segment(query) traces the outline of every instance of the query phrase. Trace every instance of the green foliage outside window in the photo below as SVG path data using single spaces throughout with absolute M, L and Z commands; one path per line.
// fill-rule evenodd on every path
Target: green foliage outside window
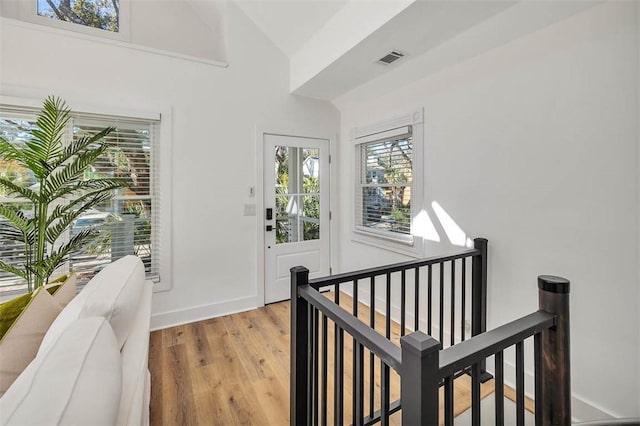
M 47 17 L 54 19 L 113 32 L 119 32 L 119 22 L 120 4 L 119 0 L 38 0 L 38 7 L 37 11 L 38 15 Z

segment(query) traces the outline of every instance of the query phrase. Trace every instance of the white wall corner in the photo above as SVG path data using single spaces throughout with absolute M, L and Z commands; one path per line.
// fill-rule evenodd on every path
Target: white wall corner
M 327 22 L 323 28 L 318 32 L 295 54 L 290 58 L 290 91 L 294 92 L 339 58 L 348 52 L 381 27 L 413 3 L 416 0 L 398 0 L 391 2 L 366 2 L 351 0 Z
M 152 314 L 150 327 L 152 331 L 158 330 L 213 318 L 223 316 L 255 309 L 258 305 L 256 296 L 250 296 L 217 303 L 203 305 L 191 307 L 185 309 L 163 312 Z

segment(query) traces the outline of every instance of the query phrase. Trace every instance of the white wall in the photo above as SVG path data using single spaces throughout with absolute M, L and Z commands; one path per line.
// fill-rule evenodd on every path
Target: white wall
M 256 216 L 243 216 L 243 204 L 257 202 L 249 197 L 249 187 L 257 184 L 255 151 L 256 125 L 267 126 L 273 129 L 305 126 L 310 134 L 336 134 L 338 127 L 338 113 L 329 103 L 304 99 L 288 94 L 288 66 L 286 58 L 235 6 L 229 6 L 229 68 L 223 68 L 71 37 L 63 33 L 42 32 L 37 27 L 16 25 L 4 20 L 0 29 L 0 93 L 9 96 L 29 96 L 41 99 L 48 94 L 60 95 L 73 106 L 74 102 L 153 111 L 168 109 L 172 112 L 172 152 L 163 155 L 171 155 L 172 173 L 172 209 L 173 256 L 160 261 L 172 263 L 173 275 L 161 279 L 170 281 L 172 290 L 154 294 L 152 326 L 157 327 L 209 317 L 257 306 L 261 301 L 257 300 Z
M 125 35 L 124 43 L 188 56 L 208 61 L 226 62 L 226 6 L 224 1 L 216 4 L 194 0 L 146 1 L 132 0 L 127 3 L 123 2 L 123 6 L 128 6 L 128 16 L 121 16 L 121 33 Z M 52 21 L 35 15 L 35 1 L 15 0 L 2 0 L 0 7 L 0 16 L 15 19 L 20 19 L 32 22 L 49 22 Z M 53 20 L 54 25 L 61 25 L 71 29 L 70 35 L 82 35 L 84 27 Z M 92 34 L 98 34 L 102 31 L 93 31 Z
M 639 129 L 638 2 L 618 2 L 598 6 L 424 78 L 386 94 L 366 100 L 345 95 L 336 104 L 341 113 L 340 176 L 345 187 L 353 178 L 353 151 L 348 139 L 352 128 L 393 117 L 419 107 L 425 107 L 425 206 L 437 200 L 469 236 L 483 236 L 489 239 L 489 327 L 497 326 L 537 309 L 537 274 L 555 274 L 572 280 L 572 377 L 575 416 L 584 420 L 597 415 L 640 416 L 640 392 L 639 283 Z M 352 215 L 351 191 L 340 193 L 340 269 L 344 271 L 398 260 L 401 256 L 353 242 L 344 226 Z M 429 243 L 427 254 L 449 250 L 449 244 Z M 433 209 L 427 208 L 433 220 Z

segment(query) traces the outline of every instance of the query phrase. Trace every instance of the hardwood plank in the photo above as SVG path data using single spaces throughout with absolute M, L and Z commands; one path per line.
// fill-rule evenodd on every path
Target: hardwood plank
M 184 331 L 185 327 L 189 327 L 192 325 L 183 325 L 169 328 L 162 330 L 162 338 L 163 346 L 166 348 L 176 345 L 184 344 Z
M 164 353 L 162 346 L 162 336 L 163 330 L 150 332 L 149 366 L 150 373 L 153 381 L 151 386 L 150 407 L 162 407 L 165 397 L 164 392 L 163 379 Z M 160 425 L 164 424 L 163 413 L 163 409 L 155 409 L 150 411 L 150 423 L 156 425 Z
M 516 401 L 516 390 L 507 385 L 504 385 L 504 393 L 505 397 L 515 403 Z M 535 414 L 535 401 L 529 397 L 525 396 L 525 409 L 530 412 Z
M 187 425 L 196 424 L 196 418 L 195 401 L 187 356 L 187 351 L 184 345 L 173 345 L 168 348 L 164 371 L 163 384 L 163 424 L 168 425 Z M 167 399 L 174 403 L 167 403 Z

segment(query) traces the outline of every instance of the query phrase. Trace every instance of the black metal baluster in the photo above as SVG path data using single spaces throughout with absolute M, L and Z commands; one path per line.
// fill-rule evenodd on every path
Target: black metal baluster
M 375 358 L 374 354 L 370 350 L 369 363 L 369 417 L 373 419 L 374 413 L 374 396 L 375 374 Z M 375 319 L 376 315 L 375 306 L 375 275 L 370 278 L 370 327 L 375 330 Z
M 444 342 L 443 334 L 444 330 L 444 263 L 440 263 L 440 294 L 439 303 L 440 301 L 439 308 L 439 342 Z
M 400 335 L 403 336 L 405 335 L 406 321 L 406 270 L 402 269 L 401 272 L 401 308 L 400 306 L 401 312 L 401 322 L 400 327 L 401 325 Z
M 465 341 L 466 335 L 466 293 L 467 295 L 466 286 L 466 258 L 462 258 L 461 261 L 462 265 L 461 276 L 461 341 Z
M 455 260 L 451 260 L 451 288 L 450 301 L 451 305 L 450 320 L 450 344 L 452 347 L 455 343 Z
M 354 280 L 353 283 L 353 303 L 352 310 L 353 316 L 357 318 L 358 316 L 358 304 L 359 300 L 358 289 L 358 280 Z
M 472 384 L 471 388 L 472 402 L 472 418 L 471 425 L 481 425 L 481 403 L 480 382 L 481 368 L 480 363 L 476 363 L 472 365 Z
M 449 376 L 444 379 L 444 426 L 453 426 L 454 422 L 454 388 L 453 384 L 454 380 L 453 376 Z
M 386 278 L 386 316 L 385 314 L 386 326 L 385 335 L 387 339 L 390 339 L 391 333 L 391 273 L 387 273 Z
M 344 376 L 344 331 L 336 325 L 335 340 L 334 383 L 334 425 L 342 425 L 344 421 L 343 418 L 344 390 L 343 378 Z
M 312 407 L 312 423 L 314 426 L 318 426 L 318 420 L 319 382 L 318 384 L 319 376 L 319 310 L 314 308 L 312 311 L 313 318 L 312 322 L 313 326 L 312 359 L 312 399 L 310 407 Z
M 356 425 L 356 409 L 358 405 L 358 392 L 357 392 L 361 385 L 358 380 L 362 381 L 362 376 L 361 372 L 362 368 L 361 362 L 358 358 L 358 346 L 361 346 L 354 337 L 352 340 L 352 415 L 352 425 Z M 359 302 L 358 287 L 358 280 L 353 280 L 353 300 L 352 313 L 355 318 L 358 319 L 358 306 Z
M 325 426 L 327 425 L 327 399 L 328 357 L 328 318 L 323 313 L 322 318 L 322 357 L 321 398 L 321 417 L 322 421 L 320 425 Z
M 522 341 L 515 344 L 516 361 L 516 422 L 517 426 L 524 426 L 524 404 L 525 400 L 524 377 L 524 344 Z
M 414 294 L 414 331 L 418 331 L 419 327 L 419 268 L 414 268 L 414 289 L 415 287 Z
M 541 378 L 542 358 L 541 335 L 539 333 L 534 335 L 534 366 L 535 406 L 535 426 L 543 426 L 542 417 L 542 386 L 543 386 Z
M 428 335 L 432 335 L 432 316 L 433 312 L 432 299 L 432 265 L 428 265 L 428 286 L 427 315 L 428 316 L 427 323 L 427 327 Z
M 390 396 L 390 369 L 385 363 L 381 361 L 381 426 L 388 426 L 389 424 Z
M 354 396 L 353 415 L 353 426 L 362 426 L 364 422 L 364 346 L 358 342 L 354 344 L 354 383 L 353 392 Z
M 342 409 L 343 399 L 343 361 L 343 331 L 334 321 L 334 425 L 343 425 Z M 335 285 L 334 301 L 339 307 L 340 303 L 340 282 Z
M 503 355 L 503 351 L 500 351 L 495 354 L 495 383 L 494 387 L 495 391 L 495 420 L 496 426 L 504 426 L 504 374 Z

